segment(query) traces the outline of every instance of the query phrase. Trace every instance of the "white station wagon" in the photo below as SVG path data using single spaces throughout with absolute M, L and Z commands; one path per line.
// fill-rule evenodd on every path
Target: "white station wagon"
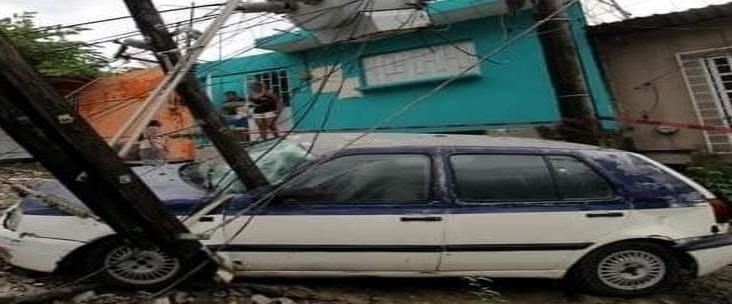
M 285 145 L 301 147 L 296 162 L 283 162 L 269 175 L 275 186 L 232 194 L 213 201 L 206 194 L 215 183 L 210 178 L 220 173 L 215 165 L 168 166 L 164 175 L 143 176 L 166 204 L 195 233 L 206 235 L 204 244 L 228 260 L 241 276 L 483 276 L 499 278 L 568 278 L 588 292 L 618 296 L 638 296 L 669 288 L 683 275 L 703 276 L 732 263 L 732 238 L 728 233 L 726 206 L 708 191 L 682 175 L 643 156 L 627 152 L 550 141 L 474 136 L 388 134 L 372 135 L 345 150 L 333 149 L 357 135 L 324 133 L 313 146 L 303 145 L 313 139 L 303 134 Z M 121 287 L 156 288 L 172 282 L 188 268 L 175 257 L 157 250 L 133 250 L 100 221 L 70 215 L 44 204 L 37 198 L 29 197 L 0 218 L 0 255 L 12 265 L 37 271 L 50 272 L 82 267 L 89 271 L 104 269 L 99 277 Z M 284 159 L 275 150 L 269 159 Z M 249 208 L 267 198 L 265 205 Z

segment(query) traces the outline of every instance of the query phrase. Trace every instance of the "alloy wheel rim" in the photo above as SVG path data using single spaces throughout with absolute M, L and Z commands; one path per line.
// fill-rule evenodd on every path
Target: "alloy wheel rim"
M 120 246 L 109 252 L 104 260 L 108 275 L 121 282 L 134 285 L 148 285 L 157 284 L 168 280 L 176 275 L 180 268 L 180 263 L 178 259 L 157 249 L 151 250 L 137 250 L 127 246 Z
M 661 282 L 666 275 L 666 264 L 662 258 L 654 254 L 645 251 L 633 250 L 627 250 L 614 253 L 606 257 L 599 263 L 597 271 L 600 280 L 608 286 L 620 290 L 629 291 L 645 289 L 652 287 Z

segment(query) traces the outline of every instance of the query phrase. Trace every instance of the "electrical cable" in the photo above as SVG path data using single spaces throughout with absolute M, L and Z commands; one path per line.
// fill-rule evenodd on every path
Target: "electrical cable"
M 130 14 L 126 16 L 123 16 L 101 19 L 83 22 L 74 24 L 60 25 L 55 25 L 43 27 L 38 30 L 40 32 L 44 31 L 57 30 L 71 28 L 76 28 L 85 26 L 122 20 L 133 18 Z M 223 4 L 221 3 L 216 4 L 210 4 L 177 8 L 163 10 L 157 11 L 162 14 L 166 13 L 186 10 L 190 10 L 192 8 L 201 8 L 221 6 Z
M 115 266 L 113 265 L 108 265 L 108 267 L 103 268 L 105 269 L 100 269 L 89 274 L 84 276 L 78 280 L 74 281 L 77 282 L 78 282 L 89 279 L 99 274 L 100 274 L 111 266 Z M 315 96 L 320 96 L 320 94 L 316 94 Z M 191 274 L 195 273 L 196 272 L 191 272 Z M 359 1 L 364 1 L 362 0 L 356 0 Z M 205 267 L 205 265 L 201 266 L 204 267 Z M 304 115 L 303 118 L 305 117 Z
M 385 124 L 409 110 L 419 103 L 439 92 L 468 72 L 515 43 L 533 32 L 538 28 L 551 20 L 558 15 L 564 12 L 581 0 L 571 0 L 559 9 L 505 42 L 491 51 L 479 61 L 463 70 L 462 72 L 443 82 L 425 94 L 420 96 L 400 109 L 373 126 L 358 136 L 349 141 L 338 150 L 341 151 L 348 148 L 369 134 L 380 128 Z M 289 184 L 286 181 L 268 193 L 267 195 L 251 205 L 253 207 L 257 207 L 263 202 L 271 198 Z M 222 228 L 231 222 L 225 222 L 206 231 L 211 232 Z M 239 217 L 250 210 L 250 208 L 246 208 L 235 215 Z M 313 165 L 315 166 L 319 165 L 319 162 Z
M 380 127 L 384 124 L 389 122 L 394 118 L 404 113 L 420 102 L 435 94 L 440 91 L 460 77 L 477 66 L 515 42 L 526 36 L 540 26 L 545 23 L 558 14 L 564 11 L 580 0 L 573 0 L 563 7 L 520 34 L 507 41 L 483 58 L 473 66 L 470 66 L 461 73 L 452 78 L 445 81 L 426 94 L 421 96 L 413 101 L 407 104 L 401 109 L 375 125 L 359 136 L 350 141 L 339 150 L 346 149 L 356 142 Z M 284 182 L 275 189 L 259 200 L 251 205 L 251 207 L 258 207 L 263 202 L 271 198 L 284 188 L 289 182 Z M 235 219 L 240 217 L 251 209 L 247 208 L 237 213 Z M 214 231 L 231 223 L 227 221 L 215 227 Z M 224 243 L 224 246 L 229 244 L 228 243 Z
M 306 110 L 304 115 L 294 124 L 291 131 L 287 132 L 285 136 L 261 155 L 255 162 L 255 163 L 265 156 L 270 152 L 290 134 L 295 130 L 304 119 L 313 107 L 315 102 L 320 95 L 321 90 L 319 90 L 314 96 Z M 229 178 L 233 171 L 229 170 L 220 180 L 217 184 L 216 188 L 219 189 L 222 181 Z M 329 73 L 327 74 L 326 79 L 321 81 L 321 86 L 324 86 L 335 71 L 335 68 Z M 225 189 L 230 187 L 237 180 L 231 180 L 227 186 L 223 187 Z M 340 44 L 333 44 L 324 49 L 325 52 L 330 48 Z M 338 35 L 345 29 L 345 25 L 339 32 Z M 355 17 L 354 19 L 349 22 L 355 21 Z M 357 26 L 353 31 L 357 30 Z M 334 68 L 338 66 L 335 64 Z M 304 86 L 308 84 L 302 85 Z M 364 0 L 357 0 L 362 1 Z
M 294 16 L 306 16 L 314 14 L 318 14 L 314 16 L 300 23 L 306 24 L 318 19 L 322 16 L 328 13 L 328 11 L 344 7 L 365 0 L 352 0 L 345 3 L 320 9 L 300 14 Z M 259 42 L 254 45 L 247 47 L 241 49 L 232 54 L 229 54 L 225 57 L 235 57 L 243 54 L 267 44 L 271 42 L 279 36 L 271 36 L 264 38 Z M 208 65 L 201 73 L 205 73 L 212 69 L 213 69 L 222 64 L 223 61 L 215 64 Z M 299 27 L 295 26 L 291 26 L 289 29 L 282 31 L 285 33 L 292 33 Z
M 183 275 L 175 281 L 163 289 L 155 293 L 147 298 L 154 298 L 159 296 L 167 292 L 176 286 L 180 284 L 203 269 L 212 261 L 206 260 L 194 267 L 188 271 Z M 259 161 L 266 155 L 272 151 L 277 145 L 284 141 L 285 138 L 278 138 L 273 140 L 278 141 L 256 159 L 255 163 Z M 322 91 L 325 87 L 326 81 L 323 81 L 320 86 L 319 92 L 314 95 L 316 99 L 321 95 Z M 242 227 L 236 235 L 240 234 L 246 227 L 248 227 L 249 221 L 242 226 Z M 231 181 L 227 186 L 223 187 L 219 187 L 219 189 L 225 189 L 231 186 L 235 181 Z M 311 145 L 309 149 L 313 148 L 315 144 L 315 140 Z M 225 176 L 227 176 L 232 172 L 230 169 Z M 342 79 L 342 85 L 345 81 L 345 79 Z M 286 136 L 289 136 L 290 132 L 288 132 Z M 211 255 L 215 255 L 214 251 Z M 336 71 L 333 68 L 332 71 Z M 334 73 L 330 73 L 331 76 Z M 302 116 L 303 119 L 306 116 Z M 222 181 L 223 179 L 226 177 L 222 177 Z M 216 195 L 218 196 L 222 194 Z

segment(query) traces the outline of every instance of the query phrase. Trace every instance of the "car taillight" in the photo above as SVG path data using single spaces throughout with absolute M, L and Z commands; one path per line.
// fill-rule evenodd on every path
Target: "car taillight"
M 725 223 L 729 222 L 732 218 L 732 214 L 729 207 L 727 205 L 723 200 L 716 198 L 712 199 L 707 199 L 708 203 L 710 204 L 713 209 L 715 217 L 718 223 Z

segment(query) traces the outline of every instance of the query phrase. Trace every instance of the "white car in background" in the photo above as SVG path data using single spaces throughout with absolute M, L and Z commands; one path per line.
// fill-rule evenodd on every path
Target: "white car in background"
M 232 262 L 238 274 L 253 276 L 471 276 L 568 279 L 589 292 L 617 296 L 640 296 L 672 287 L 684 273 L 702 277 L 732 263 L 732 238 L 728 233 L 727 207 L 704 188 L 676 172 L 645 157 L 633 153 L 551 141 L 473 136 L 388 134 L 372 135 L 345 150 L 335 149 L 358 135 L 346 134 L 323 134 L 313 146 L 304 145 L 313 139 L 303 135 L 293 141 L 290 159 L 269 175 L 275 185 L 250 191 L 229 189 L 230 195 L 211 200 L 203 190 L 219 190 L 211 177 L 223 175 L 221 168 L 192 165 L 182 176 L 163 199 L 193 232 L 208 236 L 202 243 Z M 99 278 L 119 286 L 139 288 L 159 288 L 175 280 L 189 268 L 172 255 L 156 250 L 138 250 L 131 248 L 101 222 L 68 215 L 28 198 L 1 218 L 0 245 L 5 260 L 19 267 L 46 272 L 83 267 L 87 271 L 103 270 Z M 198 193 L 186 193 L 182 187 L 194 188 Z

